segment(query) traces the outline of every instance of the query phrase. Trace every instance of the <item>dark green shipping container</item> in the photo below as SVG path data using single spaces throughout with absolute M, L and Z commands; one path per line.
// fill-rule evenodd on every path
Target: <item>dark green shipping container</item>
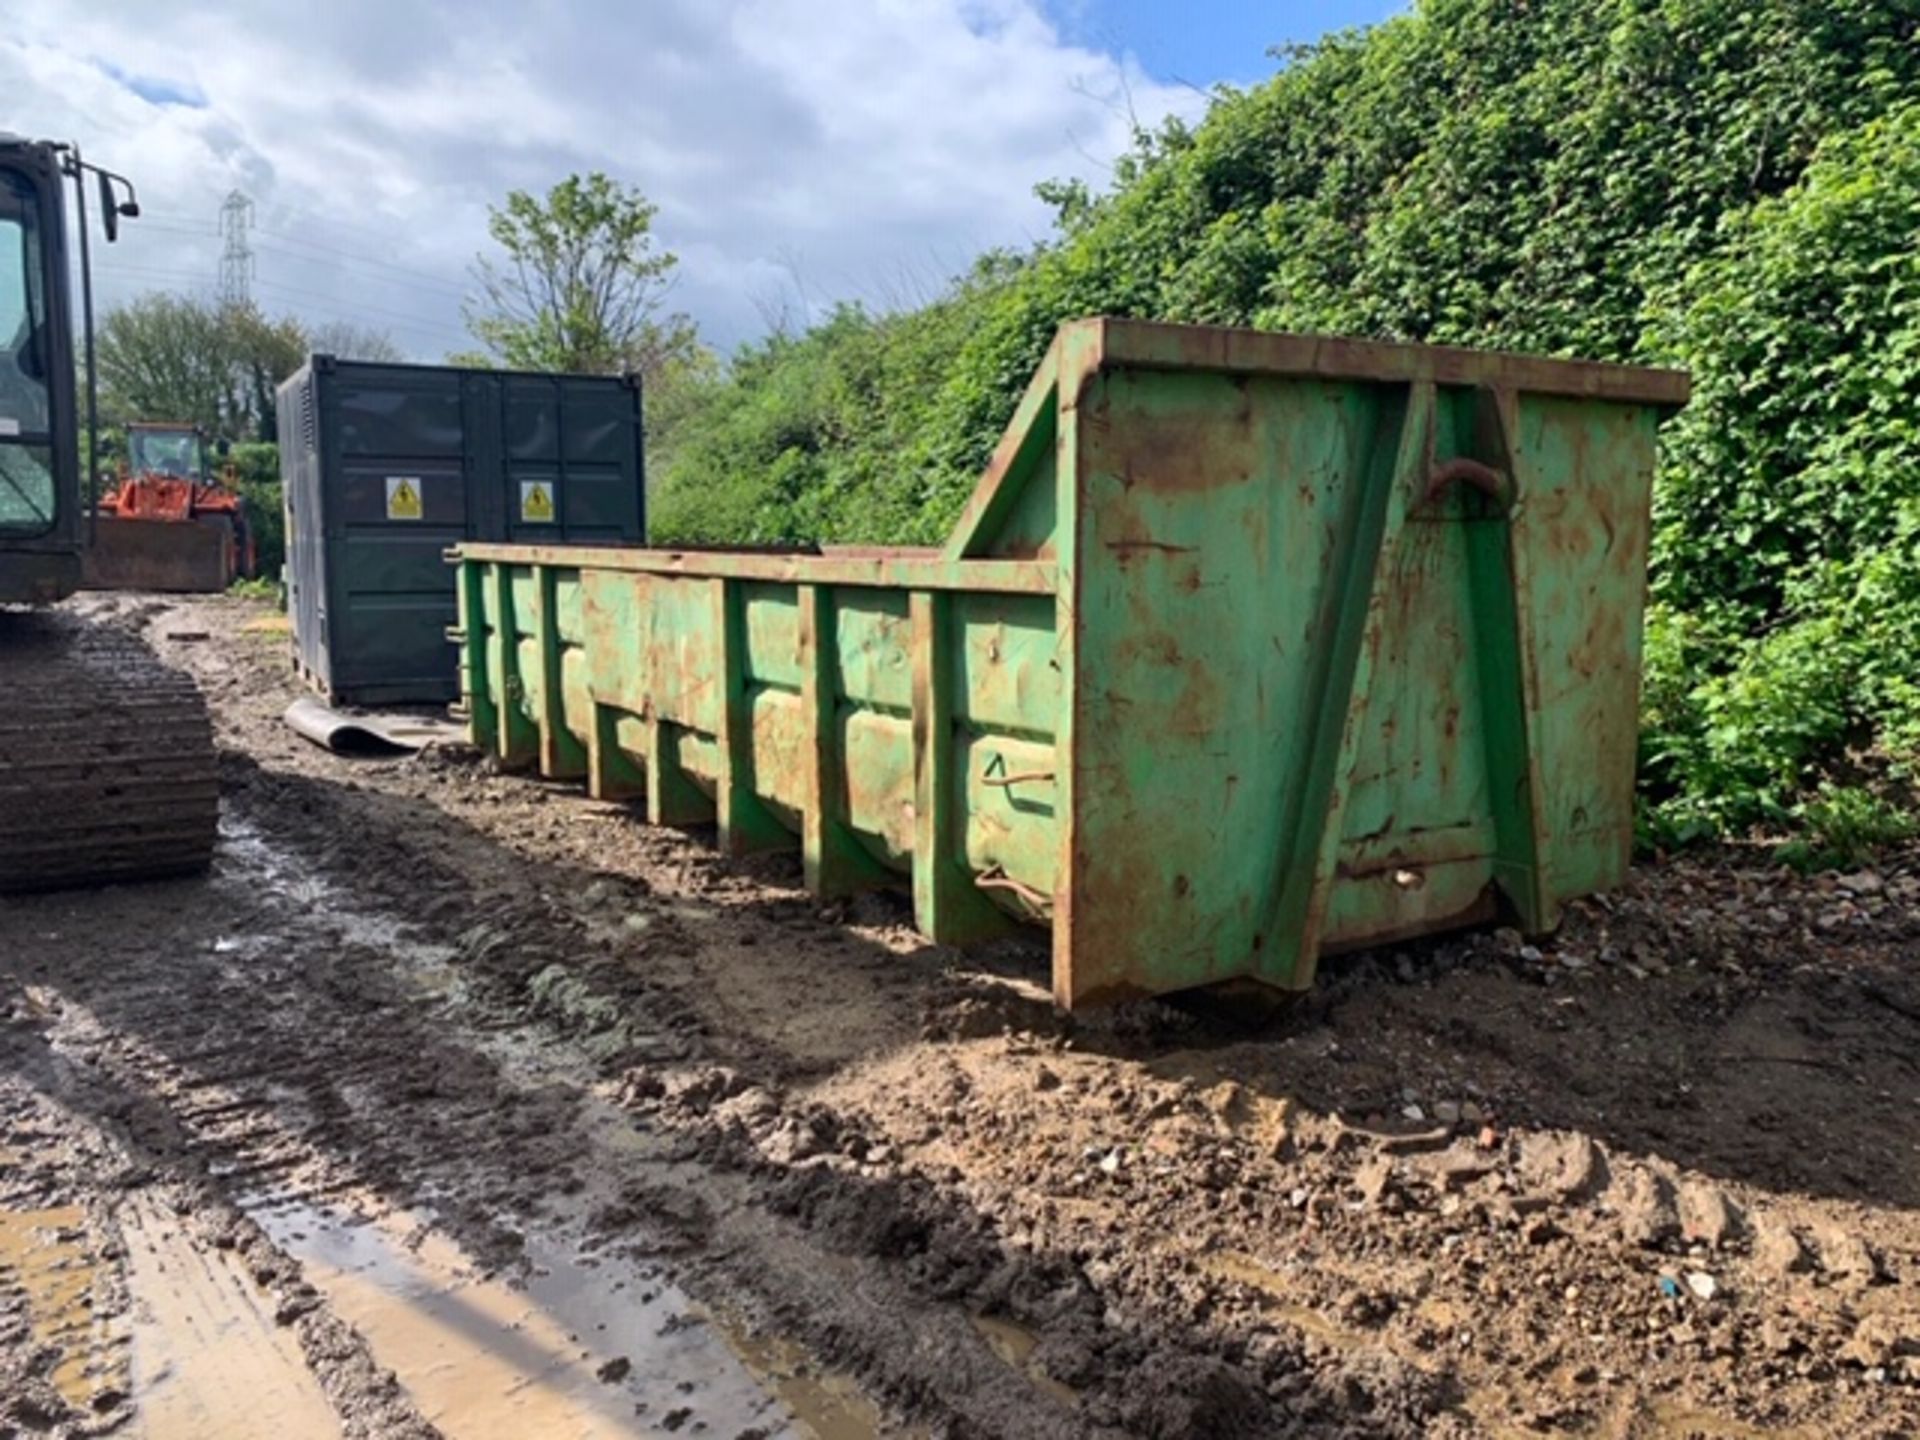
M 279 388 L 278 419 L 286 525 L 288 601 L 297 667 L 310 684 L 335 702 L 364 705 L 447 702 L 459 694 L 458 670 L 444 633 L 455 617 L 454 579 L 442 556 L 447 547 L 467 540 L 635 545 L 645 537 L 642 413 L 639 378 L 544 374 L 348 361 L 318 354 Z

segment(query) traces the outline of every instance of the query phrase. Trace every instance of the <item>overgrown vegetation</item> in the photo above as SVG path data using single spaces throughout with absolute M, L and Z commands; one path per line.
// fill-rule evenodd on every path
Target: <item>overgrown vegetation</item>
M 285 555 L 285 523 L 278 446 L 267 442 L 233 445 L 227 458 L 233 468 L 235 484 L 246 505 L 248 521 L 255 544 L 257 575 L 261 581 L 277 587 Z
M 945 531 L 1058 322 L 1097 313 L 1450 342 L 1691 368 L 1697 400 L 1669 429 L 1658 493 L 1643 776 L 1647 838 L 1664 844 L 1712 834 L 1801 831 L 1791 858 L 1829 864 L 1905 831 L 1904 794 L 1920 754 L 1920 16 L 1892 0 L 1424 0 L 1410 16 L 1285 53 L 1281 73 L 1253 91 L 1221 93 L 1203 123 L 1144 136 L 1102 196 L 1071 182 L 1042 188 L 1058 213 L 1059 235 L 1027 256 L 991 255 L 933 306 L 888 317 L 845 308 L 816 330 L 751 346 L 656 421 L 656 532 L 664 538 L 931 540 Z

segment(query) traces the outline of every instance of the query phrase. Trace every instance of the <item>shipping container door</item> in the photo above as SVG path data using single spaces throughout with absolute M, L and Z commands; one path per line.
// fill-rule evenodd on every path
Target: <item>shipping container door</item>
M 636 543 L 643 536 L 637 391 L 623 381 L 558 377 L 513 376 L 505 380 L 507 469 L 505 493 L 509 537 L 520 543 Z
M 576 543 L 614 544 L 643 541 L 641 459 L 638 390 L 625 383 L 586 384 L 576 381 L 564 384 L 562 396 L 563 469 L 565 490 L 562 517 L 566 539 Z
M 506 465 L 502 476 L 507 533 L 511 540 L 528 543 L 556 543 L 564 538 L 560 519 L 562 498 L 560 381 L 556 378 L 517 375 L 504 378 L 504 430 Z
M 480 371 L 464 371 L 459 375 L 463 401 L 464 457 L 468 511 L 467 539 L 503 542 L 510 534 L 505 480 L 508 464 L 505 453 L 505 375 Z
M 405 367 L 355 366 L 336 372 L 333 420 L 337 442 L 325 531 L 333 555 L 331 592 L 336 613 L 327 618 L 335 686 L 345 697 L 374 702 L 402 694 L 451 693 L 456 684 L 453 655 L 443 636 L 455 613 L 453 580 L 442 551 L 468 534 L 469 514 L 460 377 L 453 373 Z

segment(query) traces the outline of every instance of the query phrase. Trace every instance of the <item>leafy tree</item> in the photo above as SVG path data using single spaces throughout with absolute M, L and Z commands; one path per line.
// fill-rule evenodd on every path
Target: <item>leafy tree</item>
M 232 394 L 227 418 L 219 432 L 233 438 L 269 442 L 276 438 L 275 392 L 279 384 L 298 369 L 308 352 L 307 336 L 298 322 L 289 317 L 271 321 L 254 308 L 230 308 L 222 312 L 232 378 Z
M 191 422 L 214 434 L 224 433 L 232 416 L 234 366 L 226 324 L 219 310 L 188 297 L 154 292 L 107 312 L 98 329 L 98 358 L 102 400 L 107 413 L 117 420 L 157 420 Z
M 266 443 L 241 443 L 232 446 L 226 459 L 232 470 L 234 484 L 246 506 L 249 525 L 254 541 L 259 577 L 270 580 L 277 579 L 285 559 L 285 534 L 278 446 Z
M 678 260 L 673 253 L 656 249 L 652 227 L 658 210 L 639 190 L 621 185 L 600 172 L 567 177 L 541 198 L 521 189 L 510 192 L 503 207 L 490 207 L 489 234 L 504 253 L 503 260 L 477 259 L 473 272 L 480 294 L 466 309 L 467 327 L 487 349 L 480 362 L 531 370 L 656 374 L 669 365 L 688 361 L 698 346 L 692 322 L 683 314 L 662 314 Z
M 99 325 L 98 346 L 103 409 L 109 421 L 166 420 L 193 423 L 210 435 L 235 440 L 272 441 L 275 431 L 274 393 L 312 350 L 365 359 L 399 359 L 400 351 L 384 333 L 344 324 L 325 324 L 310 331 L 293 317 L 270 318 L 254 307 L 224 307 L 186 295 L 152 292 L 108 312 Z

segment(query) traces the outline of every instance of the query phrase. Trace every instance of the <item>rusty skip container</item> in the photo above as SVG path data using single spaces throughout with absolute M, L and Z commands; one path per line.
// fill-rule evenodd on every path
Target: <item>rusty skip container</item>
M 1094 319 L 1060 331 L 950 538 L 942 548 L 791 555 L 468 544 L 458 547 L 462 689 L 472 740 L 507 763 L 585 780 L 597 797 L 642 797 L 653 823 L 714 822 L 728 853 L 799 843 L 808 886 L 822 895 L 910 882 L 917 925 L 936 942 L 976 942 L 1024 921 L 1052 928 L 1052 990 L 1063 1006 L 1249 978 L 1282 988 L 1307 987 L 1320 954 L 1509 915 L 1529 933 L 1551 930 L 1565 901 L 1620 882 L 1630 859 L 1642 617 L 1657 424 L 1688 396 L 1684 374 L 1456 350 Z

